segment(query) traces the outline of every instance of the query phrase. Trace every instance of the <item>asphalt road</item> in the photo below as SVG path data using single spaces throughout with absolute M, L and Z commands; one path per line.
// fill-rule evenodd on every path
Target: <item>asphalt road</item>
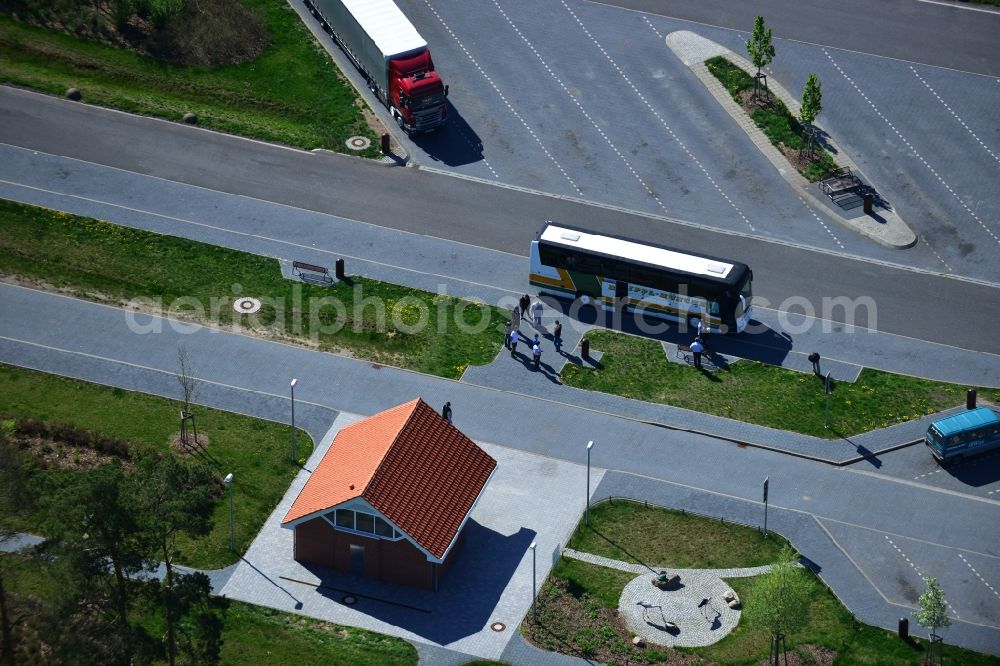
M 666 504 L 755 525 L 761 519 L 760 482 L 769 476 L 771 510 L 817 522 L 837 541 L 796 540 L 802 532 L 788 533 L 842 599 L 863 617 L 887 627 L 914 606 L 925 574 L 941 578 L 957 621 L 948 634 L 949 641 L 983 650 L 996 650 L 1000 619 L 985 581 L 994 584 L 1000 574 L 996 516 L 1000 503 L 968 486 L 950 489 L 881 473 L 882 464 L 900 471 L 908 465 L 890 463 L 898 454 L 893 452 L 850 468 L 838 468 L 779 453 L 657 427 L 519 393 L 516 388 L 497 390 L 387 367 L 376 368 L 367 362 L 210 328 L 178 326 L 156 317 L 130 316 L 120 309 L 9 285 L 0 285 L 0 312 L 32 312 L 32 317 L 0 317 L 0 360 L 116 386 L 169 393 L 179 344 L 187 345 L 198 378 L 213 399 L 223 387 L 227 396 L 243 391 L 247 409 L 273 414 L 273 403 L 282 408 L 289 375 L 298 377 L 296 399 L 345 413 L 370 414 L 421 395 L 433 406 L 453 401 L 456 425 L 472 438 L 580 464 L 584 441 L 594 440 L 593 466 L 618 470 L 641 484 L 658 479 L 674 490 Z M 514 507 L 526 528 L 545 532 L 536 519 Z M 867 581 L 845 560 L 838 569 L 841 551 L 868 576 Z M 996 482 L 996 461 L 983 468 Z M 531 488 L 518 488 L 521 497 L 532 497 Z M 972 577 L 969 567 L 981 573 L 984 579 Z M 521 424 L 533 424 L 528 434 Z
M 991 6 L 956 2 L 952 6 L 915 0 L 843 0 L 833 3 L 816 0 L 757 0 L 750 4 L 737 0 L 607 0 L 597 3 L 637 10 L 669 17 L 750 32 L 756 15 L 763 15 L 775 38 L 784 38 L 992 76 L 1000 76 L 1000 13 Z
M 0 142 L 84 160 L 148 175 L 318 211 L 379 225 L 525 255 L 530 241 L 545 220 L 569 221 L 584 227 L 656 241 L 748 262 L 755 270 L 755 293 L 774 307 L 794 300 L 811 303 L 816 312 L 823 312 L 823 298 L 872 298 L 877 304 L 877 329 L 968 349 L 1000 354 L 1000 340 L 993 330 L 1000 317 L 1000 293 L 997 286 L 964 281 L 740 235 L 662 221 L 652 225 L 650 217 L 408 168 L 393 168 L 350 157 L 308 153 L 210 132 L 188 126 L 120 113 L 9 88 L 0 88 Z M 855 325 L 866 326 L 866 311 L 860 310 Z M 832 311 L 827 318 L 843 322 L 844 312 Z

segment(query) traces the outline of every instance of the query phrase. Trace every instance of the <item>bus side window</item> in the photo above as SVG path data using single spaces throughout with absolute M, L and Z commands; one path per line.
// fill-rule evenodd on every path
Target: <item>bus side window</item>
M 956 446 L 961 443 L 961 439 L 959 435 L 954 435 L 948 439 L 948 446 Z
M 710 314 L 715 315 L 719 315 L 719 305 L 717 301 L 711 301 L 710 304 Z

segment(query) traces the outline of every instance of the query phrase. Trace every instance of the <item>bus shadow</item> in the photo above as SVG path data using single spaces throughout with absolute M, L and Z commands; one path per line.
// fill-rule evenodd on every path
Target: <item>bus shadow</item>
M 674 322 L 642 314 L 638 311 L 629 310 L 622 314 L 620 310 L 610 311 L 596 308 L 592 303 L 583 305 L 580 301 L 543 294 L 540 298 L 545 304 L 569 320 L 592 326 L 605 328 L 676 345 L 688 345 L 695 339 L 696 331 L 688 322 Z M 787 333 L 774 330 L 755 320 L 751 320 L 748 329 L 754 331 L 734 335 L 712 334 L 705 337 L 707 355 L 715 365 L 728 369 L 727 356 L 756 361 L 772 365 L 781 365 L 793 348 L 792 338 Z

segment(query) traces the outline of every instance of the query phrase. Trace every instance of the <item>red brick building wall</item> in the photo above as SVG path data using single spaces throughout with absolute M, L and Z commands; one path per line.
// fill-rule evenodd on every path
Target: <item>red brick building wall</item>
M 294 557 L 296 561 L 328 567 L 347 573 L 351 572 L 350 553 L 352 543 L 365 548 L 365 576 L 374 579 L 431 590 L 435 589 L 444 573 L 449 569 L 459 548 L 463 535 L 459 534 L 459 543 L 454 544 L 444 562 L 439 565 L 428 561 L 425 554 L 407 540 L 393 541 L 366 537 L 362 535 L 336 530 L 323 518 L 318 517 L 295 526 L 294 534 Z

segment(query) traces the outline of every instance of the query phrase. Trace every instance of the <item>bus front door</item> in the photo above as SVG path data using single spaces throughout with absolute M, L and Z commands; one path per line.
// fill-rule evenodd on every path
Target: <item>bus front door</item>
M 626 281 L 618 280 L 615 287 L 615 302 L 616 308 L 620 308 L 623 312 L 628 302 L 629 285 Z

